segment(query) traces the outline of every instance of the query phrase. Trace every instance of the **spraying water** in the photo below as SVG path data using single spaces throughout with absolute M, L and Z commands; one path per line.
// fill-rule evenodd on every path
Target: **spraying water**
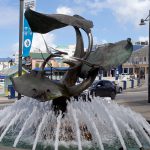
M 76 132 L 78 143 L 78 149 L 81 150 L 82 150 L 81 142 L 80 133 L 79 125 L 78 120 L 76 114 L 76 110 L 72 108 L 72 113 L 75 123 L 76 128 Z
M 124 150 L 129 149 L 137 149 L 141 148 L 150 149 L 150 140 L 149 136 L 150 130 L 150 126 L 143 117 L 129 109 L 118 105 L 113 101 L 107 98 L 103 99 L 98 97 L 93 97 L 92 102 L 84 102 L 81 97 L 79 101 L 73 101 L 69 102 L 67 108 L 67 112 L 63 115 L 61 114 L 56 117 L 52 110 L 52 102 L 45 102 L 41 103 L 33 99 L 25 97 L 18 101 L 12 105 L 1 110 L 0 111 L 0 140 L 2 145 L 5 138 L 6 139 L 11 139 L 13 144 L 11 145 L 14 147 L 21 147 L 19 143 L 24 143 L 29 146 L 30 149 L 35 150 L 41 150 L 39 146 L 44 148 L 49 146 L 54 148 L 56 150 L 63 148 L 68 149 L 82 150 L 86 147 L 87 150 L 91 148 L 95 148 L 99 150 L 117 150 L 122 147 Z
M 36 136 L 35 140 L 33 144 L 32 150 L 35 150 L 36 148 L 37 143 L 41 132 L 41 129 L 46 119 L 47 114 L 45 113 L 43 118 L 42 119 L 41 123 L 39 125 Z
M 13 147 L 16 147 L 19 141 L 19 140 L 21 137 L 25 129 L 25 127 L 26 129 L 28 125 L 29 123 L 29 122 L 33 116 L 36 111 L 36 109 L 33 110 L 33 111 L 27 119 L 24 124 L 16 139 L 15 139 Z
M 102 105 L 104 106 L 104 110 L 105 110 L 108 116 L 111 121 L 114 128 L 119 139 L 124 150 L 127 150 L 124 140 L 118 127 L 113 117 L 109 111 L 105 106 L 106 105 Z
M 91 118 L 89 119 L 94 130 L 98 140 L 99 145 L 101 149 L 102 150 L 104 150 L 104 147 L 102 142 L 101 137 L 95 123 L 91 117 L 92 116 L 90 116 L 87 114 L 89 113 L 85 112 L 87 116 L 89 116 L 88 118 Z
M 17 121 L 20 116 L 25 110 L 22 110 L 22 112 L 21 110 L 19 114 L 16 114 L 16 115 L 10 122 L 3 132 L 0 137 L 0 142 L 1 142 L 3 138 L 11 126 Z
M 55 146 L 55 150 L 58 150 L 58 145 L 59 139 L 59 135 L 61 122 L 61 116 L 62 118 L 61 112 L 57 119 L 57 124 L 56 133 Z

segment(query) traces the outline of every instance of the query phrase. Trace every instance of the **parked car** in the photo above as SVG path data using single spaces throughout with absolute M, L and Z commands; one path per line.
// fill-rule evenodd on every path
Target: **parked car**
M 123 89 L 122 86 L 121 86 L 117 84 L 113 81 L 111 82 L 115 85 L 116 89 L 116 93 L 122 93 Z
M 122 73 L 120 76 L 121 80 L 128 81 L 126 80 L 130 79 L 130 75 L 127 73 Z
M 115 87 L 116 85 L 116 93 L 122 93 L 123 89 L 122 87 L 116 84 Z
M 93 83 L 93 84 L 89 89 L 91 95 L 93 95 L 103 97 L 111 97 L 111 99 L 115 99 L 117 91 L 116 93 L 116 87 L 111 81 L 107 80 L 101 80 L 99 81 Z

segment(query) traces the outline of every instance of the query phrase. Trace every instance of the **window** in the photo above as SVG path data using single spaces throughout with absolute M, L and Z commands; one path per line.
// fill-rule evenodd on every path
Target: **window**
M 99 86 L 104 86 L 103 82 L 100 82 L 96 85 Z
M 112 83 L 107 81 L 105 81 L 105 86 L 107 87 L 111 87 L 112 85 Z
M 139 59 L 140 62 L 143 62 L 143 58 L 141 56 Z
M 35 66 L 37 68 L 39 68 L 40 64 L 39 66 L 39 63 L 36 63 Z
M 133 74 L 133 68 L 129 68 L 129 74 Z
M 128 68 L 124 68 L 124 73 L 128 73 Z

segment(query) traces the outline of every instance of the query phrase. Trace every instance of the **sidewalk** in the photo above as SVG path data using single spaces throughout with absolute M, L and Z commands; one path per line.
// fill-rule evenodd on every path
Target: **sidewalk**
M 148 89 L 147 85 L 145 84 L 147 83 L 143 84 L 140 86 L 135 87 L 133 88 L 129 88 L 124 91 L 126 92 L 133 92 L 144 91 Z
M 0 104 L 9 104 L 13 103 L 18 99 L 8 99 L 8 97 L 4 96 L 0 96 Z
M 147 102 L 147 100 L 143 100 L 139 101 L 126 101 L 116 102 L 120 105 L 122 105 L 126 107 L 129 107 L 134 111 L 141 114 L 149 123 L 150 121 L 150 103 Z

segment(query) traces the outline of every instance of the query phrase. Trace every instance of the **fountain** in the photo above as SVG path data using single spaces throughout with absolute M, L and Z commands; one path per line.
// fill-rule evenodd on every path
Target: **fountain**
M 124 63 L 131 55 L 133 48 L 130 37 L 126 40 L 118 42 L 114 44 L 110 43 L 98 48 L 93 52 L 91 52 L 92 46 L 92 38 L 91 29 L 93 25 L 92 22 L 85 19 L 77 15 L 73 16 L 61 15 L 60 14 L 46 15 L 28 9 L 25 13 L 25 15 L 33 32 L 46 33 L 52 30 L 64 27 L 70 25 L 74 27 L 77 38 L 76 47 L 74 57 L 65 60 L 64 62 L 70 65 L 64 77 L 58 82 L 53 81 L 46 77 L 44 70 L 46 64 L 52 57 L 62 57 L 63 52 L 57 51 L 54 53 L 50 52 L 50 55 L 44 61 L 41 67 L 41 71 L 32 71 L 19 77 L 11 79 L 14 86 L 15 90 L 25 96 L 21 100 L 16 102 L 12 105 L 0 111 L 0 141 L 2 145 L 27 149 L 38 150 L 46 150 L 50 149 L 59 150 L 109 150 L 134 150 L 143 149 L 148 150 L 150 146 L 150 126 L 144 118 L 140 115 L 127 108 L 118 105 L 109 98 L 91 97 L 92 101 L 84 100 L 78 95 L 83 91 L 91 85 L 96 77 L 99 68 L 106 70 Z M 84 52 L 84 49 L 82 37 L 80 30 L 81 28 L 88 34 L 89 44 L 87 52 Z M 82 83 L 76 84 L 77 80 L 79 77 L 83 79 Z M 74 98 L 78 96 L 78 101 Z
M 61 111 L 57 117 L 56 116 L 52 108 L 52 103 L 53 102 L 49 101 L 42 103 L 34 99 L 27 97 L 22 98 L 22 99 L 0 111 L 0 125 L 1 133 L 0 140 L 2 145 L 10 146 L 27 149 L 37 150 L 52 149 L 56 150 L 60 149 L 63 150 L 67 149 L 80 150 L 95 150 L 93 149 L 102 150 L 119 150 L 119 148 L 125 150 L 135 150 L 142 149 L 148 150 L 150 146 L 150 126 L 147 122 L 141 115 L 134 112 L 129 108 L 127 108 L 118 105 L 113 101 L 109 98 L 93 97 L 91 102 L 89 101 L 83 101 L 81 97 L 78 102 L 72 97 L 70 102 L 68 102 L 67 111 L 63 117 Z

